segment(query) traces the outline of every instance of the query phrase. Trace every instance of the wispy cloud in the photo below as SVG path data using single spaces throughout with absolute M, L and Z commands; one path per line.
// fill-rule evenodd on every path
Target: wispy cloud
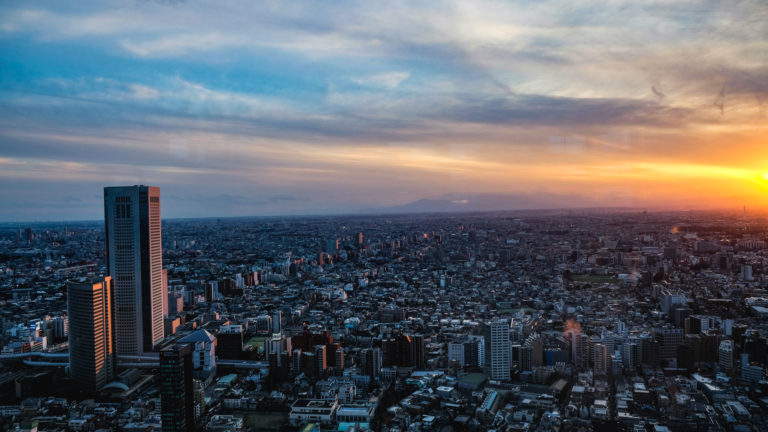
M 758 172 L 768 161 L 764 142 L 768 94 L 768 8 L 763 1 L 704 2 L 558 1 L 527 3 L 455 0 L 437 7 L 429 1 L 396 1 L 383 4 L 365 3 L 264 2 L 256 9 L 234 0 L 173 2 L 81 2 L 65 4 L 34 1 L 0 3 L 0 161 L 3 184 L 28 185 L 31 195 L 42 179 L 91 186 L 108 181 L 143 181 L 196 187 L 212 198 L 228 187 L 234 212 L 300 209 L 304 206 L 399 201 L 450 192 L 529 190 L 542 187 L 565 193 L 580 187 L 601 188 L 607 198 L 614 190 L 629 191 L 642 180 L 662 175 L 679 179 L 662 193 L 679 195 L 690 176 L 672 174 L 680 167 L 717 167 L 711 175 L 761 190 L 753 180 L 731 175 L 734 168 Z M 271 192 L 253 196 L 251 184 L 269 187 Z M 303 196 L 323 196 L 309 204 Z

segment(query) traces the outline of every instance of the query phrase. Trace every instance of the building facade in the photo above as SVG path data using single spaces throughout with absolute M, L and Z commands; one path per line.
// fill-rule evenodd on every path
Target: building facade
M 498 320 L 491 323 L 490 327 L 491 339 L 491 378 L 495 380 L 510 380 L 511 376 L 510 373 L 511 364 L 510 359 L 510 340 L 509 335 L 510 331 L 509 323 L 505 320 Z
M 195 430 L 194 390 L 193 381 L 193 364 L 194 344 L 177 344 L 160 351 L 160 387 L 162 428 L 162 432 L 186 432 Z
M 104 187 L 105 220 L 108 274 L 112 277 L 114 286 L 113 300 L 116 351 L 118 355 L 139 355 L 144 352 L 152 352 L 164 336 L 163 313 L 163 289 L 160 202 L 160 188 L 145 186 Z
M 70 376 L 88 391 L 95 392 L 109 382 L 114 376 L 115 364 L 112 321 L 111 292 L 112 280 L 109 276 L 103 279 L 68 283 L 67 295 L 69 323 L 69 346 Z

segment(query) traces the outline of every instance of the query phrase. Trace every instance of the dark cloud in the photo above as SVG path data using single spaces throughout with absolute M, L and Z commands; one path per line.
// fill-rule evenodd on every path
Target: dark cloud
M 651 86 L 651 89 L 654 94 L 661 100 L 663 100 L 666 96 L 665 94 L 656 88 L 656 86 Z

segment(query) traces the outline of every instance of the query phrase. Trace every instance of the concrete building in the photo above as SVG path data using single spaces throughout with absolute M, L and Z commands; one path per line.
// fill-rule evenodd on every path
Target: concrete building
M 68 312 L 70 321 L 69 330 L 69 354 L 70 376 L 86 389 L 93 392 L 98 390 L 111 380 L 114 375 L 115 364 L 111 307 L 111 294 L 112 280 L 109 276 L 101 280 L 95 280 L 68 283 L 67 297 L 68 301 Z
M 190 432 L 195 430 L 193 382 L 193 362 L 194 344 L 177 344 L 160 351 L 160 387 L 162 428 L 162 432 Z
M 511 380 L 510 370 L 511 367 L 510 354 L 509 323 L 504 318 L 491 323 L 490 327 L 491 335 L 491 378 L 495 380 Z
M 114 321 L 116 354 L 121 355 L 138 355 L 144 352 L 151 352 L 164 337 L 163 306 L 160 194 L 159 188 L 147 186 L 104 187 L 105 224 L 108 273 L 114 281 Z
M 734 344 L 732 340 L 725 340 L 720 343 L 718 350 L 718 362 L 720 367 L 725 370 L 729 372 L 733 371 L 734 365 Z

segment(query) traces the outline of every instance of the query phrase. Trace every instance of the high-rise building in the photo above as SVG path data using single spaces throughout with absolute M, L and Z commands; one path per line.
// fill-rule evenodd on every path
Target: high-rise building
M 510 340 L 509 336 L 510 330 L 509 323 L 503 319 L 492 322 L 490 326 L 491 338 L 491 378 L 495 380 L 510 380 L 511 376 L 510 371 L 511 366 L 510 359 Z
M 468 339 L 471 345 L 470 350 L 470 356 L 471 365 L 475 367 L 482 367 L 485 363 L 485 339 L 481 336 L 474 335 L 470 335 Z
M 460 367 L 464 367 L 466 363 L 465 356 L 465 344 L 460 342 L 454 343 L 449 343 L 448 348 L 448 359 L 453 362 L 457 362 Z
M 326 241 L 325 248 L 325 252 L 329 254 L 330 255 L 334 255 L 338 253 L 339 245 L 339 240 L 335 238 L 333 239 L 327 239 Z
M 621 356 L 623 366 L 631 370 L 635 370 L 640 364 L 642 358 L 640 348 L 641 350 L 641 345 L 635 340 L 630 340 L 622 345 L 622 349 Z
M 412 365 L 417 368 L 423 368 L 425 365 L 425 361 L 426 351 L 424 337 L 423 335 L 418 334 L 411 336 L 412 344 L 411 343 Z
M 315 369 L 319 375 L 324 375 L 327 368 L 327 349 L 325 345 L 319 345 L 315 347 L 315 360 L 317 363 Z
M 593 362 L 594 366 L 594 374 L 597 376 L 606 376 L 611 368 L 611 360 L 609 352 L 607 346 L 601 342 L 594 345 L 593 350 L 593 354 L 594 358 Z
M 344 359 L 345 361 L 344 353 L 344 349 L 340 347 L 338 347 L 335 354 L 335 367 L 337 372 L 340 376 L 342 371 L 343 372 L 345 368 Z
M 160 196 L 159 188 L 146 186 L 104 187 L 105 220 L 108 272 L 114 282 L 113 302 L 116 351 L 118 355 L 138 355 L 144 352 L 153 351 L 164 335 L 163 319 Z
M 733 340 L 723 340 L 720 344 L 718 350 L 718 362 L 720 367 L 726 371 L 732 372 L 734 368 L 734 356 L 735 352 Z
M 382 351 L 378 348 L 364 348 L 361 352 L 361 363 L 362 361 L 361 369 L 364 374 L 372 378 L 376 378 L 379 376 L 382 363 Z
M 659 358 L 666 359 L 675 358 L 677 353 L 677 347 L 683 343 L 683 329 L 679 328 L 674 328 L 667 327 L 663 328 L 658 328 L 653 331 L 655 339 L 659 342 Z
M 577 368 L 588 368 L 590 364 L 589 351 L 589 336 L 581 331 L 569 333 L 571 334 L 571 341 L 572 351 L 571 355 L 572 361 Z
M 194 344 L 176 344 L 160 351 L 160 384 L 162 432 L 186 432 L 195 430 L 195 419 L 193 377 L 193 362 Z
M 687 303 L 687 299 L 685 295 L 681 293 L 668 290 L 664 290 L 662 293 L 662 308 L 664 313 L 669 317 L 674 312 L 674 308 L 678 306 L 685 306 Z
M 277 309 L 274 313 L 273 311 L 272 320 L 272 332 L 275 333 L 280 333 L 282 330 L 282 311 L 278 310 Z
M 94 393 L 110 381 L 114 375 L 114 355 L 111 296 L 112 281 L 110 277 L 99 280 L 93 280 L 85 282 L 68 282 L 67 299 L 68 303 L 70 375 L 79 385 Z

